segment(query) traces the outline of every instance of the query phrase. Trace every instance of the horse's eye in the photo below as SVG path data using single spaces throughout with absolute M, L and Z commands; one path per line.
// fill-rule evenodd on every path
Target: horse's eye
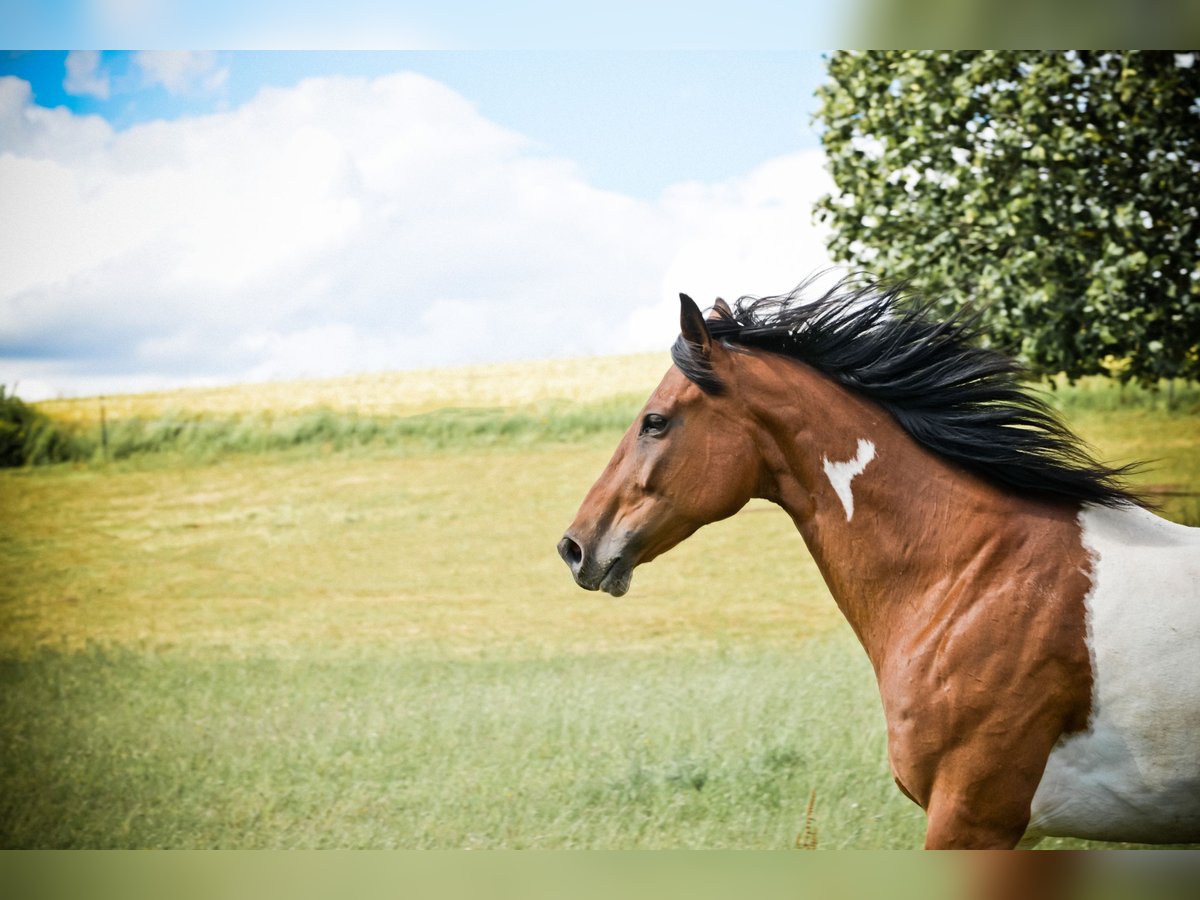
M 658 435 L 663 433 L 666 429 L 668 421 L 664 416 L 652 413 L 646 415 L 643 420 L 640 431 L 640 435 Z

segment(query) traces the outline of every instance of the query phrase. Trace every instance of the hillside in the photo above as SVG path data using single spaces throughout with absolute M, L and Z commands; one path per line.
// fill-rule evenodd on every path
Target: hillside
M 132 418 L 151 419 L 174 414 L 217 416 L 260 414 L 284 415 L 321 409 L 371 416 L 407 416 L 448 408 L 490 408 L 519 406 L 554 400 L 582 403 L 651 390 L 670 363 L 666 352 L 633 355 L 489 364 L 457 368 L 371 373 L 332 378 L 284 381 L 111 396 L 41 401 L 35 406 L 55 420 L 68 424 L 96 423 L 102 404 L 109 421 Z

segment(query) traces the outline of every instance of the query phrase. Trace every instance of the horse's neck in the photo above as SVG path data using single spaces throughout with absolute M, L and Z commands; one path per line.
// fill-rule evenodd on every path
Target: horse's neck
M 814 557 L 835 600 L 876 664 L 904 623 L 934 612 L 923 608 L 954 591 L 943 590 L 975 560 L 998 554 L 1024 508 L 1022 503 L 919 446 L 884 410 L 801 365 L 787 373 L 799 380 L 784 389 L 767 387 L 764 393 L 776 392 L 754 410 L 764 429 L 762 448 L 768 474 L 763 493 L 788 511 Z

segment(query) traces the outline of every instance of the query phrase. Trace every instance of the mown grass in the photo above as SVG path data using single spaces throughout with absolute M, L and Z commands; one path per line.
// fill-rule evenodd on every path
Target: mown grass
M 166 444 L 116 461 L 0 472 L 0 847 L 788 847 L 802 830 L 813 791 L 818 847 L 916 847 L 922 842 L 922 813 L 895 790 L 887 770 L 882 717 L 871 671 L 785 514 L 758 502 L 638 571 L 631 593 L 620 601 L 576 589 L 553 547 L 641 398 L 619 396 L 563 412 L 567 425 L 524 409 L 426 415 L 421 428 L 396 441 L 324 438 L 263 447 Z M 1073 398 L 1060 392 L 1070 420 L 1106 459 L 1160 458 L 1142 482 L 1185 492 L 1200 489 L 1197 417 L 1178 403 L 1170 412 L 1149 399 L 1107 408 L 1105 398 Z M 1164 497 L 1167 514 L 1186 519 L 1188 497 Z
M 369 648 L 473 657 L 479 654 L 537 656 L 636 649 L 711 648 L 742 638 L 791 642 L 840 621 L 786 514 L 762 503 L 702 532 L 671 554 L 677 565 L 652 564 L 639 570 L 635 584 L 640 603 L 615 603 L 577 590 L 554 550 L 583 493 L 611 453 L 611 435 L 573 443 L 406 456 L 339 454 L 242 456 L 203 466 L 131 463 L 100 467 L 16 470 L 0 478 L 0 564 L 9 576 L 0 586 L 0 652 L 15 656 L 41 645 L 71 651 L 97 643 L 163 651 L 244 656 L 278 653 L 298 657 L 353 655 Z

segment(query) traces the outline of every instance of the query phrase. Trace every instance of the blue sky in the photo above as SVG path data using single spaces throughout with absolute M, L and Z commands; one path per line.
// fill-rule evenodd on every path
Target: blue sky
M 689 180 L 714 180 L 742 171 L 776 155 L 819 146 L 811 120 L 817 109 L 815 89 L 825 74 L 822 54 L 814 51 L 739 52 L 735 51 L 481 51 L 266 51 L 213 53 L 214 68 L 228 72 L 218 85 L 205 86 L 201 77 L 177 91 L 151 80 L 138 67 L 131 52 L 104 52 L 98 57 L 109 86 L 106 98 L 64 88 L 66 51 L 0 53 L 0 75 L 15 75 L 31 83 L 36 104 L 101 116 L 118 129 L 157 119 L 170 120 L 241 106 L 266 86 L 291 87 L 304 78 L 337 75 L 373 77 L 400 70 L 419 71 L 448 85 L 470 99 L 484 116 L 530 137 L 544 153 L 572 158 L 596 185 L 649 198 L 671 183 Z
M 340 0 L 335 4 L 309 0 L 0 0 L 0 21 L 5 22 L 7 47 L 36 49 L 58 47 L 222 47 L 231 49 L 298 48 L 487 50 L 711 49 L 787 50 L 835 46 L 858 11 L 857 2 L 832 3 L 813 0 L 653 0 L 607 0 L 603 3 L 564 3 L 547 0 L 509 0 L 504 4 L 467 0 Z
M 824 62 L 817 51 L 424 51 L 0 53 L 0 210 L 23 227 L 0 230 L 0 379 L 33 398 L 580 354 L 612 353 L 665 347 L 675 333 L 679 290 L 701 298 L 785 290 L 827 262 L 810 204 L 828 184 L 812 120 Z

